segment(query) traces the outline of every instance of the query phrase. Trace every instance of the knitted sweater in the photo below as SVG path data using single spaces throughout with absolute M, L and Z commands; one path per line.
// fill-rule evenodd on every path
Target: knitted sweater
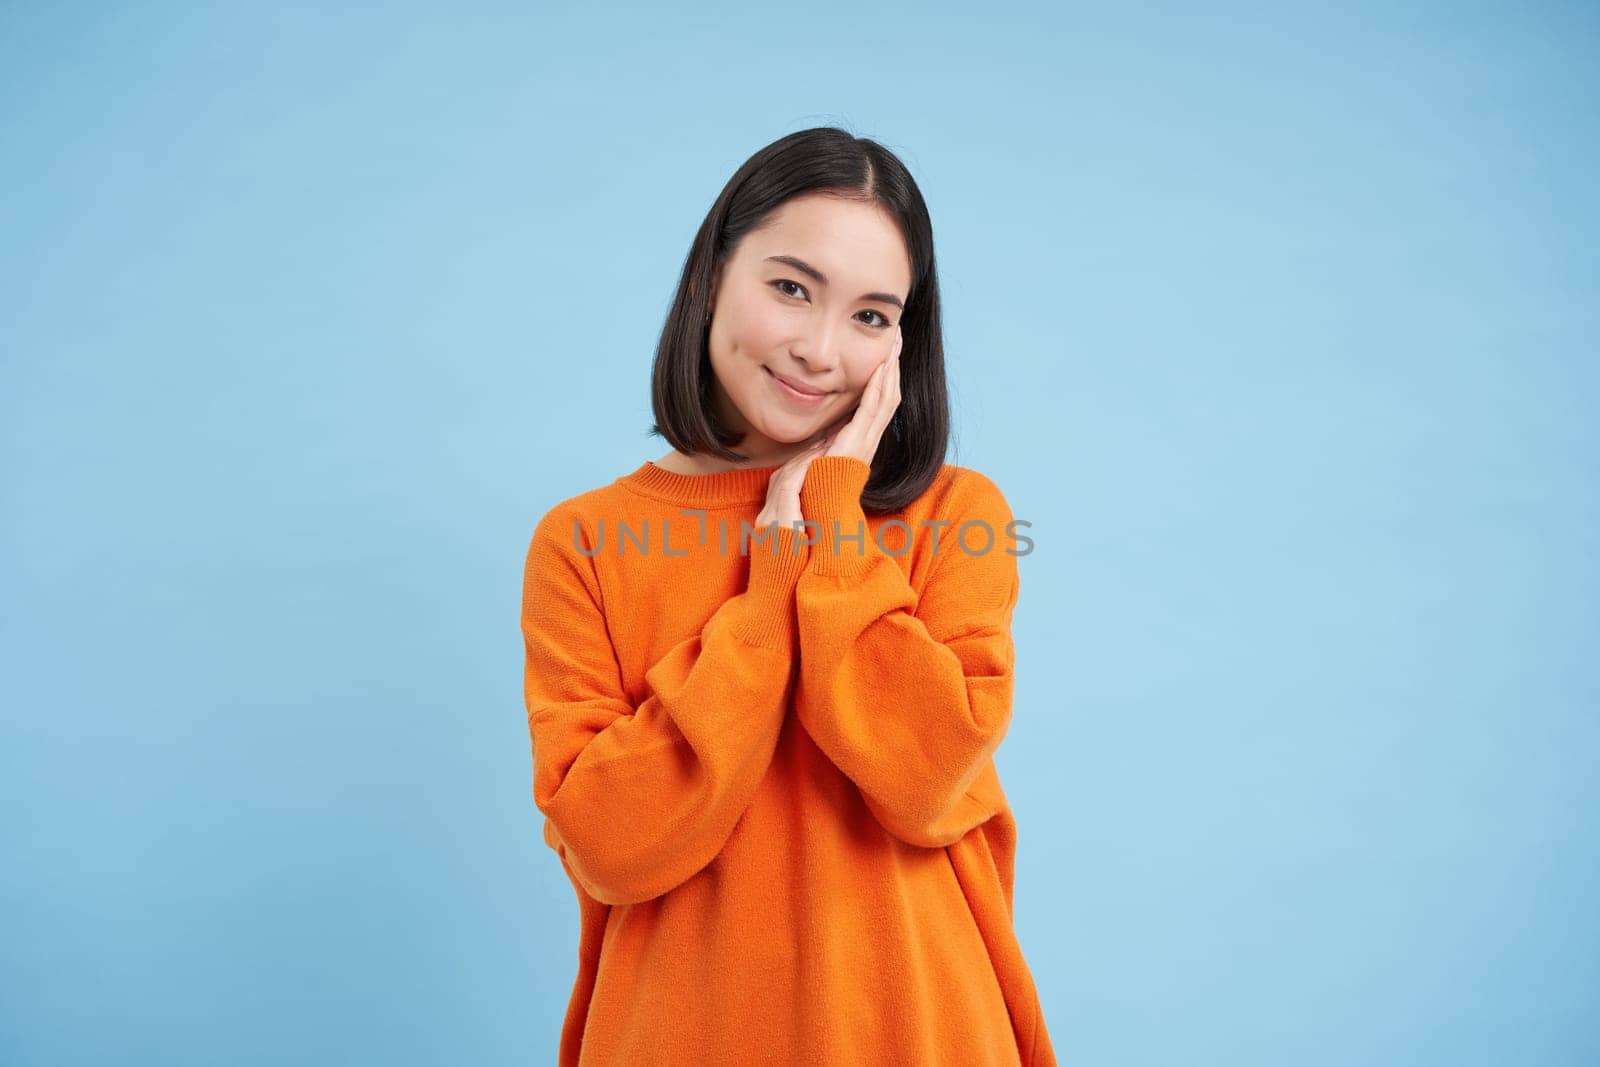
M 853 1065 L 1052 1065 L 1056 1062 L 1033 981 L 1013 928 L 1013 877 L 1017 827 L 992 761 L 1012 716 L 1014 646 L 1009 626 L 1019 590 L 1017 536 L 1005 496 L 984 474 L 947 464 L 921 498 L 895 515 L 866 517 L 859 502 L 871 468 L 853 456 L 815 458 L 801 490 L 801 513 L 815 528 L 753 527 L 775 466 L 687 476 L 649 462 L 609 484 L 557 503 L 538 523 L 527 553 L 521 618 L 535 804 L 544 817 L 543 835 L 575 889 L 581 914 L 577 974 L 559 1041 L 560 1065 L 848 1064 Z

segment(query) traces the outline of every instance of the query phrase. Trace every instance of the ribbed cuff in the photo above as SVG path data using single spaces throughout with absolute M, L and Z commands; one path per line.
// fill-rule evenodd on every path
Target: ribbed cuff
M 873 555 L 880 553 L 859 500 L 871 474 L 870 464 L 852 456 L 821 456 L 811 462 L 800 492 L 801 511 L 807 520 L 817 523 L 816 542 L 811 548 L 811 569 L 819 573 L 843 575 L 858 575 L 866 570 Z
M 747 547 L 750 563 L 748 586 L 743 598 L 742 611 L 733 623 L 733 633 L 750 644 L 777 649 L 792 648 L 797 636 L 797 619 L 794 592 L 812 550 L 792 527 L 773 524 L 755 530 L 750 536 Z

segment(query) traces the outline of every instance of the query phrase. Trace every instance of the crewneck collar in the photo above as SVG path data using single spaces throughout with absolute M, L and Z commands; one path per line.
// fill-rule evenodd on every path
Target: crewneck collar
M 658 500 L 694 507 L 710 507 L 762 502 L 765 498 L 771 474 L 782 464 L 759 467 L 730 469 L 709 474 L 690 475 L 672 471 L 646 460 L 638 469 L 618 480 L 627 488 Z

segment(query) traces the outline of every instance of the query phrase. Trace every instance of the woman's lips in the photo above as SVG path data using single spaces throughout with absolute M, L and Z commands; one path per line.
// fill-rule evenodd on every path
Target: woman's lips
M 780 394 L 796 403 L 814 405 L 826 398 L 829 394 L 825 392 L 807 393 L 795 388 L 778 375 L 768 368 L 764 368 Z

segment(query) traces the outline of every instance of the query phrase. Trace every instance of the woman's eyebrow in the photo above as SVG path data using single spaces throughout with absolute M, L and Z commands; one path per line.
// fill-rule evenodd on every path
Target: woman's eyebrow
M 797 257 L 789 255 L 768 256 L 766 260 L 784 263 L 806 274 L 823 286 L 828 286 L 828 280 L 823 273 Z M 904 311 L 904 306 L 901 300 L 891 294 L 877 292 L 865 293 L 860 299 L 885 303 Z

